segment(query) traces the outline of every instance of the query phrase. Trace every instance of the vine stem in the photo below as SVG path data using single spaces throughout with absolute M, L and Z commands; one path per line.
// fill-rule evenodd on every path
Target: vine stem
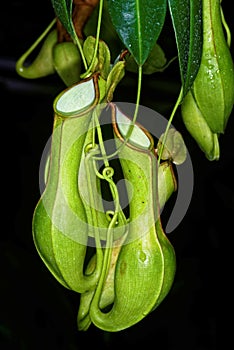
M 22 67 L 24 64 L 24 62 L 27 58 L 39 44 L 49 32 L 52 29 L 56 22 L 56 18 L 54 18 L 47 27 L 44 31 L 38 38 L 30 47 L 20 58 L 17 62 L 16 65 L 16 70 L 20 72 L 24 69 Z
M 99 5 L 99 9 L 97 26 L 96 37 L 94 52 L 90 66 L 88 67 L 81 44 L 78 38 L 72 21 L 71 22 L 73 33 L 73 38 L 80 52 L 84 67 L 86 71 L 81 76 L 82 80 L 83 79 L 88 76 L 91 71 L 95 61 L 95 59 L 97 55 L 99 41 L 101 25 L 102 16 L 103 6 L 103 0 L 100 0 Z
M 73 38 L 79 50 L 84 66 L 85 70 L 89 69 L 88 68 L 88 67 L 83 51 L 82 46 L 79 40 L 79 39 L 76 34 L 73 24 L 72 23 L 73 31 L 74 31 Z
M 114 157 L 114 156 L 118 155 L 118 154 L 122 148 L 123 147 L 126 145 L 130 138 L 134 128 L 138 114 L 139 108 L 140 98 L 141 94 L 142 80 L 142 66 L 139 65 L 138 68 L 138 85 L 137 92 L 136 105 L 133 118 L 131 122 L 131 124 L 128 130 L 125 138 L 123 143 L 121 145 L 116 151 L 109 155 L 105 155 L 105 159 L 107 160 Z M 103 160 L 103 157 L 94 156 L 94 159 L 97 160 Z
M 84 78 L 88 76 L 92 69 L 96 58 L 97 56 L 98 47 L 100 34 L 101 24 L 102 17 L 103 5 L 103 0 L 100 0 L 99 5 L 98 21 L 97 24 L 96 38 L 95 42 L 94 53 L 92 59 L 92 60 L 88 69 L 87 68 L 86 66 L 86 72 L 80 76 L 82 77 L 80 78 Z
M 221 17 L 222 23 L 225 29 L 227 38 L 226 41 L 227 39 L 227 43 L 230 48 L 231 44 L 231 33 L 226 21 L 224 15 L 221 4 L 221 0 L 220 2 L 220 7 Z
M 108 274 L 111 259 L 113 239 L 113 235 L 112 231 L 118 216 L 118 212 L 120 207 L 118 191 L 115 184 L 112 179 L 107 179 L 110 185 L 115 203 L 115 209 L 113 217 L 110 223 L 107 231 L 107 235 L 106 246 L 103 259 L 103 267 L 101 275 L 91 304 L 91 308 L 100 308 L 98 306 L 105 281 Z M 117 150 L 118 153 L 121 147 L 123 147 L 128 141 L 131 136 L 137 118 L 139 107 L 141 91 L 142 81 L 142 66 L 138 66 L 138 85 L 136 102 L 136 106 L 131 124 L 127 132 L 127 134 L 123 144 Z M 105 150 L 102 137 L 100 125 L 98 124 L 97 130 L 99 138 L 99 143 L 101 140 L 102 148 L 100 146 L 104 161 L 108 164 L 107 156 Z M 96 118 L 98 122 L 98 118 L 96 117 Z M 103 155 L 103 151 L 105 152 Z
M 106 179 L 109 183 L 111 191 L 115 204 L 115 209 L 113 213 L 113 216 L 107 230 L 106 245 L 103 258 L 103 266 L 101 274 L 93 300 L 91 306 L 92 308 L 98 307 L 98 305 L 106 278 L 107 277 L 111 259 L 113 239 L 113 228 L 116 222 L 120 208 L 119 197 L 118 191 L 116 185 L 113 181 L 112 176 Z M 101 159 L 104 161 L 105 167 L 109 166 L 108 158 L 113 157 L 114 154 L 120 152 L 120 148 L 124 146 L 128 141 L 133 131 L 136 120 L 138 115 L 140 99 L 142 83 L 142 67 L 140 64 L 138 67 L 138 85 L 137 90 L 136 105 L 133 118 L 125 139 L 123 144 L 119 147 L 115 153 L 111 155 L 107 156 L 103 140 L 101 127 L 100 126 L 97 113 L 94 112 L 95 127 L 97 132 L 99 143 L 100 150 L 102 155 Z M 97 159 L 97 157 L 93 157 L 93 159 Z
M 127 132 L 126 138 L 124 144 L 126 144 L 130 138 L 134 128 L 138 114 L 140 101 L 141 94 L 142 82 L 142 65 L 138 65 L 138 85 L 137 92 L 136 103 L 136 107 L 135 109 L 133 118 L 130 126 Z
M 109 271 L 112 254 L 113 248 L 113 227 L 115 226 L 117 218 L 118 218 L 118 212 L 120 208 L 119 198 L 118 191 L 115 184 L 111 178 L 106 178 L 106 179 L 109 183 L 110 187 L 113 187 L 112 191 L 114 192 L 115 209 L 114 213 L 107 230 L 106 245 L 105 250 L 103 256 L 103 262 L 101 274 L 98 282 L 97 285 L 93 299 L 91 303 L 91 308 L 99 308 L 99 304 L 104 284 L 108 275 L 108 271 Z
M 81 56 L 81 58 L 83 62 L 85 70 L 89 69 L 88 68 L 88 67 L 83 51 L 82 46 L 76 32 L 72 19 L 72 11 L 71 9 L 70 18 L 70 24 L 72 29 L 72 33 L 70 33 L 72 38 L 74 41 L 74 42 L 77 46 Z
M 159 151 L 158 158 L 158 165 L 160 165 L 160 163 L 164 146 L 167 138 L 168 132 L 172 123 L 174 116 L 182 100 L 183 96 L 183 88 L 181 87 L 179 95 L 173 109 L 167 124 L 163 137 L 162 142 L 162 146 Z
M 95 232 L 94 234 L 96 246 L 99 253 L 102 258 L 102 251 L 101 247 L 100 238 L 97 219 L 95 213 L 95 205 L 93 195 L 92 196 L 93 191 L 91 178 L 90 173 L 90 166 L 92 156 L 91 152 L 85 156 L 85 166 L 87 177 L 88 190 L 89 196 L 89 200 L 91 204 L 91 211 L 93 223 L 94 231 Z
M 107 157 L 105 148 L 103 140 L 102 133 L 100 125 L 97 114 L 95 112 L 95 123 L 98 137 L 100 150 L 102 155 L 102 158 L 104 162 L 105 167 L 109 167 L 109 163 Z

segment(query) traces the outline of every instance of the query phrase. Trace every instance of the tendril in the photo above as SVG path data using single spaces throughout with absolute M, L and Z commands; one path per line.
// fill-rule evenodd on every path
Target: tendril
M 176 102 L 169 119 L 167 124 L 166 128 L 162 141 L 162 146 L 159 151 L 158 158 L 158 166 L 160 163 L 164 147 L 168 134 L 168 132 L 170 128 L 171 124 L 173 120 L 173 118 L 181 102 L 183 97 L 183 89 L 182 86 L 178 97 Z
M 103 0 L 100 0 L 99 5 L 98 21 L 97 24 L 96 38 L 95 42 L 94 53 L 92 59 L 92 60 L 89 67 L 85 73 L 81 75 L 81 78 L 85 78 L 85 77 L 89 76 L 90 73 L 94 65 L 97 54 L 99 42 L 100 32 L 102 16 L 103 6 Z
M 85 147 L 85 151 L 86 153 L 84 163 L 85 161 L 85 165 L 87 180 L 88 188 L 89 198 L 91 209 L 92 218 L 93 222 L 94 232 L 95 241 L 97 249 L 102 247 L 101 246 L 100 236 L 99 234 L 97 218 L 95 214 L 95 205 L 94 201 L 93 192 L 91 181 L 90 168 L 90 160 L 93 156 L 94 155 L 92 154 L 97 152 L 97 147 L 93 148 L 91 146 L 93 145 L 89 144 Z
M 227 23 L 224 16 L 223 10 L 221 5 L 220 6 L 221 18 L 223 26 L 224 26 L 226 32 L 227 42 L 227 43 L 230 49 L 231 43 L 231 33 Z M 221 3 L 221 1 L 219 2 Z
M 105 159 L 106 161 L 112 158 L 117 155 L 118 155 L 121 150 L 128 142 L 131 137 L 137 118 L 139 109 L 140 99 L 141 94 L 142 78 L 142 66 L 139 65 L 138 68 L 138 86 L 137 90 L 136 107 L 134 113 L 134 115 L 128 130 L 127 133 L 127 134 L 123 142 L 116 150 L 116 151 L 109 155 L 106 155 L 105 153 Z M 103 158 L 101 157 L 96 156 L 95 159 L 98 160 L 103 160 Z

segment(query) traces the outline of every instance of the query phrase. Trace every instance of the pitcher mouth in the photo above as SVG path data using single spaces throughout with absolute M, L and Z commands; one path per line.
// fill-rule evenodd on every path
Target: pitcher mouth
M 99 99 L 100 94 L 99 92 L 98 81 L 99 73 L 97 73 L 87 78 L 78 83 L 75 84 L 61 92 L 56 98 L 53 105 L 54 111 L 58 116 L 65 117 L 78 117 L 88 112 L 94 108 L 97 104 Z
M 129 138 L 126 143 L 126 136 L 127 137 L 128 131 L 132 123 L 130 117 L 125 114 L 115 103 L 110 103 L 109 105 L 111 109 L 111 114 L 112 122 L 114 133 L 119 140 L 123 143 L 130 147 L 139 151 L 145 152 L 152 151 L 156 154 L 154 150 L 154 140 L 152 136 L 148 130 L 139 123 L 137 122 L 134 123 L 133 129 Z

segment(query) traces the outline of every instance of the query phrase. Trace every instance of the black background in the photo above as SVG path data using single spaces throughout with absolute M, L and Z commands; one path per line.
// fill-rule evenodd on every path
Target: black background
M 223 271 L 226 266 L 225 262 L 221 263 L 222 250 L 228 250 L 229 237 L 232 233 L 232 220 L 234 212 L 234 196 L 231 167 L 233 157 L 234 114 L 230 116 L 225 135 L 220 137 L 221 156 L 219 162 L 209 162 L 188 134 L 177 114 L 174 124 L 183 135 L 193 163 L 194 171 L 194 187 L 192 200 L 185 217 L 169 238 L 175 248 L 177 259 L 177 271 L 173 287 L 164 302 L 150 315 L 133 327 L 117 333 L 106 333 L 92 326 L 87 332 L 78 332 L 76 326 L 76 316 L 79 303 L 79 296 L 59 285 L 45 267 L 38 255 L 32 242 L 31 225 L 33 211 L 40 196 L 38 174 L 41 155 L 52 130 L 53 116 L 52 102 L 55 97 L 64 87 L 57 75 L 31 81 L 19 77 L 15 71 L 15 62 L 19 57 L 36 39 L 54 17 L 53 9 L 49 0 L 41 0 L 37 2 L 26 0 L 15 0 L 1 3 L 0 12 L 0 66 L 1 148 L 2 172 L 1 192 L 2 206 L 0 244 L 0 349 L 38 350 L 43 348 L 73 350 L 95 345 L 99 348 L 126 348 L 134 345 L 169 350 L 185 349 L 196 350 L 214 350 L 218 348 L 217 338 L 218 313 L 221 308 L 220 292 L 225 281 Z M 177 60 L 163 74 L 159 73 L 144 78 L 141 104 L 153 108 L 168 117 L 177 97 L 180 86 Z M 135 102 L 136 80 L 134 74 L 127 73 L 115 93 L 115 100 Z M 169 19 L 160 39 L 169 58 L 175 54 L 174 38 Z M 228 22 L 233 32 L 231 2 L 224 2 L 223 6 Z

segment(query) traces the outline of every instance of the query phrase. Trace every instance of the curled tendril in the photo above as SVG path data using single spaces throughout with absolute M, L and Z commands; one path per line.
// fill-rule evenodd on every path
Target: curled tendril
M 85 154 L 87 155 L 87 154 L 95 151 L 95 153 L 96 153 L 98 149 L 98 145 L 95 144 L 94 146 L 92 143 L 90 143 L 86 145 L 84 149 Z
M 115 213 L 113 210 L 109 210 L 107 211 L 106 212 L 106 217 L 109 222 L 111 222 Z M 118 219 L 115 223 L 115 225 L 118 225 L 119 223 Z
M 85 159 L 86 167 L 88 174 L 90 170 L 89 169 L 88 164 L 91 160 L 92 164 L 92 169 L 94 170 L 95 174 L 99 179 L 107 181 L 109 184 L 112 196 L 115 206 L 115 211 L 106 211 L 107 218 L 110 223 L 109 224 L 107 232 L 107 245 L 112 244 L 111 242 L 113 238 L 109 237 L 110 236 L 110 232 L 113 227 L 117 225 L 118 221 L 118 216 L 121 211 L 118 189 L 113 179 L 114 169 L 110 166 L 105 166 L 101 173 L 98 171 L 96 163 L 95 156 L 99 151 L 98 145 L 93 146 L 91 142 L 85 146 L 85 152 L 86 156 Z M 90 183 L 88 187 L 89 189 L 90 202 L 94 209 L 94 204 L 93 191 Z M 87 178 L 89 179 L 89 174 Z
M 96 177 L 107 182 L 109 185 L 114 204 L 114 211 L 107 211 L 106 216 L 109 223 L 106 234 L 106 247 L 111 248 L 108 251 L 107 256 L 105 261 L 105 265 L 104 269 L 108 269 L 109 263 L 111 257 L 111 253 L 114 234 L 112 229 L 121 222 L 127 224 L 126 218 L 122 211 L 120 204 L 119 195 L 117 186 L 113 180 L 114 170 L 109 164 L 103 140 L 102 133 L 97 113 L 94 112 L 92 120 L 93 128 L 93 142 L 87 144 L 84 149 L 85 151 L 85 158 L 86 168 L 88 172 L 88 183 L 89 181 L 88 190 L 91 204 L 94 209 L 94 203 L 93 190 L 90 181 L 89 170 L 94 171 Z M 101 173 L 97 168 L 97 155 L 102 155 L 98 158 L 104 162 L 104 168 Z M 98 140 L 98 144 L 94 143 L 95 137 L 95 133 L 97 133 Z M 93 165 L 91 169 L 88 165 L 88 163 Z
M 114 169 L 111 167 L 109 166 L 104 168 L 102 174 L 103 172 L 103 176 L 106 180 L 107 179 L 113 178 L 112 177 L 114 174 Z

